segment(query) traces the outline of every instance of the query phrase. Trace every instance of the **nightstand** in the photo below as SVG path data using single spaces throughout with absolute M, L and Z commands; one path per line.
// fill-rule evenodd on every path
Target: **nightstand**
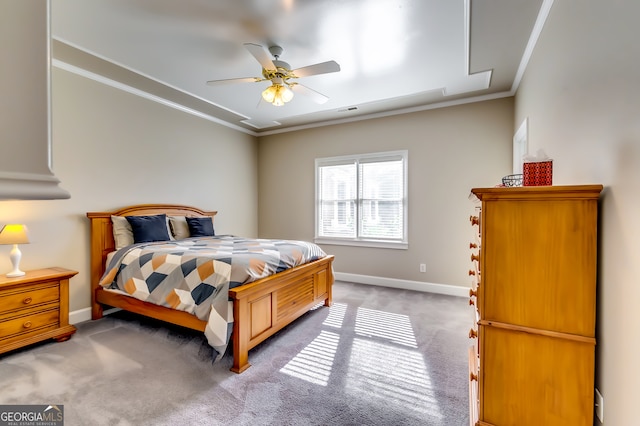
M 69 279 L 79 272 L 57 267 L 43 269 L 28 271 L 23 277 L 8 278 L 4 275 L 0 276 L 0 353 L 2 353 L 48 339 L 55 339 L 60 342 L 69 339 L 77 329 L 68 322 L 69 310 Z

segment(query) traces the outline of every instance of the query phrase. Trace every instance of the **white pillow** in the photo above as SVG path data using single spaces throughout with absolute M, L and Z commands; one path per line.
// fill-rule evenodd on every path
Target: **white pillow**
M 191 237 L 188 225 L 185 216 L 169 216 L 170 234 L 175 240 L 179 240 Z
M 117 250 L 127 246 L 133 244 L 134 242 L 133 232 L 131 226 L 127 220 L 125 216 L 113 216 L 112 214 L 111 219 L 113 226 L 113 233 L 115 245 L 115 249 Z

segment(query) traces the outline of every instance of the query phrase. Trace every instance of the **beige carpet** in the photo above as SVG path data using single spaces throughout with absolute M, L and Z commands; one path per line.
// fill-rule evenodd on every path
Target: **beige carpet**
M 228 353 L 219 364 L 211 364 L 211 349 L 198 333 L 120 312 L 100 320 L 79 324 L 77 333 L 67 342 L 41 344 L 0 356 L 0 404 L 64 404 L 65 425 L 424 425 L 460 426 L 468 424 L 467 332 L 471 322 L 470 308 L 463 298 L 339 282 L 334 285 L 334 306 L 316 308 L 250 352 L 251 367 L 240 375 L 230 372 L 231 358 Z

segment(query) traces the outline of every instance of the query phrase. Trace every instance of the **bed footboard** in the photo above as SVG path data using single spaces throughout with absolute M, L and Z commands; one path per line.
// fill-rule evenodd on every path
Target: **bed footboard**
M 332 255 L 311 263 L 297 267 L 262 280 L 258 283 L 244 285 L 230 290 L 230 296 L 234 301 L 233 354 L 234 358 L 231 370 L 239 374 L 250 366 L 248 359 L 248 351 L 289 324 L 312 308 L 322 303 L 326 306 L 332 305 L 332 285 L 334 280 L 333 275 L 332 263 L 334 258 Z

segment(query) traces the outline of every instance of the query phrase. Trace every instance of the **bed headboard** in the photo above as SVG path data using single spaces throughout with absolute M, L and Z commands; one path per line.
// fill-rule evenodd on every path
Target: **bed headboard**
M 190 206 L 171 204 L 141 204 L 125 207 L 115 211 L 103 212 L 89 212 L 86 214 L 90 221 L 90 262 L 92 297 L 92 305 L 96 289 L 99 288 L 99 281 L 104 273 L 106 260 L 108 254 L 115 250 L 115 244 L 111 216 L 128 216 L 166 214 L 170 216 L 209 217 L 214 217 L 218 211 L 206 211 Z

